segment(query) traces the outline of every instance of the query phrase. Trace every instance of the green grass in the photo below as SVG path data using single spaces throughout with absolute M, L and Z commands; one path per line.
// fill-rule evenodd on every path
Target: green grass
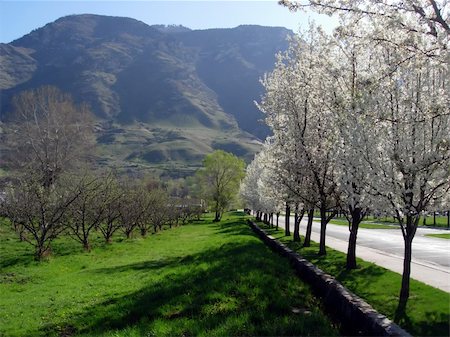
M 445 239 L 450 239 L 450 233 L 447 233 L 443 234 L 427 234 L 424 236 L 433 237 Z
M 398 224 L 397 220 L 392 217 L 380 217 L 366 216 L 360 225 L 360 228 L 379 229 L 389 229 L 398 228 Z M 447 216 L 438 215 L 440 216 L 436 216 L 436 225 L 434 225 L 433 216 L 427 216 L 424 226 L 423 218 L 421 215 L 419 222 L 419 226 L 432 227 L 442 227 L 447 228 Z M 329 222 L 336 225 L 343 225 L 348 226 L 347 219 L 344 217 L 336 217 Z M 315 219 L 320 221 L 320 216 L 318 212 L 315 212 L 314 215 Z
M 281 241 L 327 273 L 332 275 L 351 291 L 365 300 L 381 313 L 392 319 L 395 317 L 401 282 L 401 275 L 371 263 L 358 259 L 358 270 L 346 271 L 346 254 L 339 252 L 327 247 L 327 256 L 318 256 L 319 247 L 317 243 L 312 242 L 311 247 L 303 248 L 299 244 L 292 241 L 292 237 L 284 236 L 284 231 L 272 229 L 260 224 L 268 233 Z M 417 281 L 411 280 L 410 298 L 407 305 L 406 314 L 398 324 L 415 336 L 449 336 L 450 298 L 450 294 Z
M 420 226 L 433 227 L 442 227 L 447 228 L 448 224 L 447 223 L 447 217 L 445 216 L 436 216 L 436 224 L 434 224 L 433 216 L 431 215 L 432 216 L 428 216 L 427 215 L 426 220 L 424 225 L 424 217 L 422 216 L 420 217 L 418 225 Z M 372 216 L 370 216 L 366 218 L 365 222 L 388 224 L 398 225 L 398 224 L 397 220 L 392 217 L 384 217 L 376 218 Z
M 360 222 L 359 228 L 372 229 L 399 229 L 398 225 L 397 227 L 396 227 L 392 225 L 388 225 L 373 223 L 362 222 L 361 224 Z M 344 226 L 348 226 L 348 222 L 347 220 L 337 219 L 333 219 L 328 223 Z
M 19 242 L 7 226 L 0 226 L 0 336 L 167 336 L 245 336 L 268 335 L 337 335 L 337 331 L 322 313 L 319 302 L 310 294 L 310 289 L 297 278 L 286 260 L 271 252 L 251 231 L 245 223 L 241 213 L 226 214 L 222 223 L 212 223 L 212 218 L 162 232 L 144 239 L 117 240 L 111 245 L 101 245 L 99 239 L 91 253 L 84 253 L 75 242 L 60 238 L 53 247 L 54 256 L 44 263 L 33 262 L 32 246 Z M 294 313 L 293 308 L 299 308 L 301 313 Z

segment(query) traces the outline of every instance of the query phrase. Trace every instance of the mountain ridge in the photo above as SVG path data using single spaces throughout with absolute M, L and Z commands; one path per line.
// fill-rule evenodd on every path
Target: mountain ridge
M 0 79 L 1 101 L 0 119 L 7 122 L 11 98 L 21 91 L 44 85 L 54 85 L 71 94 L 76 102 L 86 101 L 103 125 L 114 125 L 120 127 L 144 125 L 147 130 L 162 128 L 178 132 L 186 141 L 181 148 L 195 150 L 188 142 L 190 133 L 187 129 L 205 130 L 199 134 L 209 134 L 203 141 L 208 145 L 195 156 L 197 162 L 200 155 L 219 147 L 234 150 L 249 159 L 258 148 L 254 141 L 262 141 L 269 133 L 267 126 L 257 122 L 264 117 L 255 107 L 253 101 L 258 99 L 263 91 L 258 79 L 274 66 L 276 52 L 287 49 L 286 37 L 292 32 L 284 28 L 244 25 L 233 28 L 194 30 L 181 26 L 148 25 L 140 21 L 129 18 L 85 14 L 65 16 L 7 44 L 0 44 Z M 152 158 L 129 146 L 129 155 L 121 154 L 124 163 L 128 161 L 156 164 Z M 168 154 L 171 144 L 176 153 L 177 147 L 173 140 L 165 139 L 160 145 L 164 150 L 159 158 L 172 160 Z M 109 137 L 110 131 L 102 127 L 98 139 L 119 139 L 123 136 Z M 103 146 L 118 147 L 124 145 L 106 142 Z M 233 135 L 233 139 L 225 140 L 227 134 Z M 190 163 L 189 154 L 183 159 Z M 218 142 L 216 138 L 225 137 Z

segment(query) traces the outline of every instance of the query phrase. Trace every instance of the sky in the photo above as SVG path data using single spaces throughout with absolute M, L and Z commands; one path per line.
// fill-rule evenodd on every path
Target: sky
M 248 1 L 232 0 L 224 1 L 202 0 L 198 1 L 186 0 L 162 0 L 119 1 L 115 0 L 85 1 L 80 0 L 70 1 L 59 0 L 47 1 L 26 1 L 18 0 L 14 1 L 0 0 L 0 43 L 8 43 L 63 16 L 75 14 L 94 14 L 130 17 L 151 25 L 156 24 L 173 24 L 182 25 L 192 29 L 225 28 L 231 28 L 243 24 L 254 24 L 268 26 L 280 26 L 288 28 L 296 32 L 301 28 L 306 28 L 309 20 L 313 20 L 324 27 L 326 31 L 331 31 L 336 24 L 336 20 L 328 17 L 309 13 L 292 13 L 286 8 L 277 4 L 277 0 L 256 0 Z

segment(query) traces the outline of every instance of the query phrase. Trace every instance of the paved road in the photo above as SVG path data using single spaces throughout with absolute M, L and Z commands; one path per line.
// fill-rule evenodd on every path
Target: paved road
M 449 233 L 449 230 L 441 230 L 425 228 L 419 228 L 413 241 L 412 264 L 411 277 L 415 279 L 450 293 L 450 240 L 431 237 L 426 237 L 425 234 L 444 233 Z M 403 237 L 399 228 L 387 229 L 368 229 L 360 228 L 358 232 L 357 247 L 356 253 L 358 257 L 376 264 L 401 274 L 403 269 Z M 347 251 L 349 232 L 347 226 L 343 226 L 327 224 L 327 232 L 326 245 L 332 248 L 343 252 Z M 320 237 L 320 223 L 313 222 L 312 240 L 318 242 Z M 304 218 L 299 229 L 304 236 L 306 226 L 306 221 Z M 279 223 L 284 229 L 284 217 L 280 216 Z M 291 232 L 293 229 L 294 219 L 292 217 L 291 222 Z

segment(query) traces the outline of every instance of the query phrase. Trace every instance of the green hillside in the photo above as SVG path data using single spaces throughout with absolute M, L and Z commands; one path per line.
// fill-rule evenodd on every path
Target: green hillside
M 200 165 L 200 159 L 207 153 L 217 148 L 226 150 L 250 160 L 259 148 L 258 141 L 262 142 L 270 132 L 262 121 L 264 117 L 253 102 L 260 99 L 262 88 L 258 80 L 274 66 L 276 53 L 287 48 L 286 36 L 291 32 L 285 28 L 250 26 L 241 26 L 231 29 L 192 30 L 179 26 L 149 26 L 135 19 L 85 14 L 63 17 L 8 44 L 0 44 L 0 120 L 6 123 L 13 117 L 12 97 L 24 90 L 34 89 L 43 85 L 51 85 L 71 94 L 76 103 L 87 102 L 98 121 L 97 137 L 99 144 L 97 155 L 99 165 L 112 165 L 125 169 L 151 169 L 176 175 L 190 172 Z

